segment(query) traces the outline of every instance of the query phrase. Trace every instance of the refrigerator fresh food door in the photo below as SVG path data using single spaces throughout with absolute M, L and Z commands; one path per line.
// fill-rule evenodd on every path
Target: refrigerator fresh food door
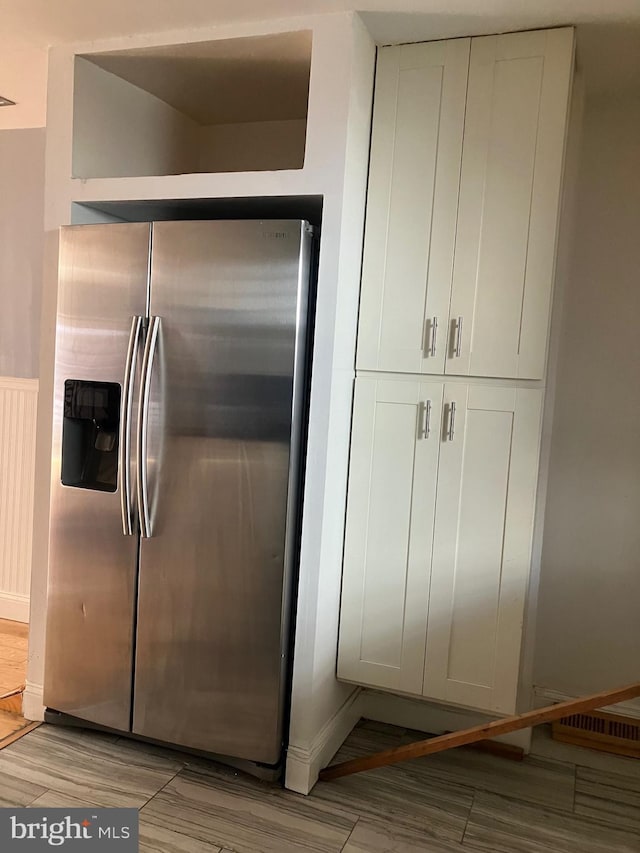
M 143 535 L 141 539 L 133 730 L 140 735 L 201 750 L 275 765 L 280 760 L 283 736 L 283 715 L 295 520 L 297 510 L 298 446 L 301 426 L 310 236 L 309 226 L 300 221 L 154 222 L 149 329 L 155 329 L 155 343 L 148 339 L 142 383 L 142 440 L 145 456 L 140 465 Z
M 63 227 L 60 242 L 58 312 L 54 396 L 49 575 L 44 700 L 46 706 L 114 729 L 130 729 L 135 594 L 138 541 L 133 488 L 122 489 L 134 485 L 134 460 L 128 450 L 133 449 L 136 431 L 135 375 L 139 368 L 143 317 L 147 306 L 150 227 L 147 223 Z

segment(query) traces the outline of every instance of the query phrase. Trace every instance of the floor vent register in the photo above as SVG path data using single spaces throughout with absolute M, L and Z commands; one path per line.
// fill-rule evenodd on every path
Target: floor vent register
M 557 741 L 632 757 L 640 758 L 640 719 L 625 717 L 604 712 L 592 712 L 567 716 L 552 724 L 552 736 Z

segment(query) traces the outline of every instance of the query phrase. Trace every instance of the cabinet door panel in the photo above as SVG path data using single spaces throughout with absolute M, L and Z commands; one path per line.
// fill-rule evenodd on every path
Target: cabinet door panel
M 511 713 L 515 707 L 523 613 L 529 567 L 537 472 L 541 391 L 461 385 L 446 385 L 444 409 L 448 419 L 452 402 L 455 406 L 455 429 L 452 440 L 444 432 L 440 455 L 425 669 L 424 694 L 430 697 L 499 712 Z
M 470 39 L 459 39 L 454 41 L 380 48 L 374 106 L 357 363 L 359 369 L 443 373 L 451 283 Z
M 442 384 L 360 378 L 356 380 L 346 531 L 338 670 L 339 677 L 365 684 L 419 694 L 422 690 L 436 477 L 440 427 Z M 431 432 L 425 437 L 427 403 L 430 407 Z
M 472 39 L 451 306 L 452 338 L 458 318 L 462 318 L 459 355 L 450 339 L 446 369 L 448 373 L 521 378 L 543 378 L 553 276 L 566 118 L 573 52 L 573 30 L 559 29 Z

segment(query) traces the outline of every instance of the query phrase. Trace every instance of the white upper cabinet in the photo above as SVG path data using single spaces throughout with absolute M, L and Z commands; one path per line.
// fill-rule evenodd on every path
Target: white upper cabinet
M 379 49 L 374 106 L 357 363 L 358 368 L 385 371 L 442 373 L 444 369 L 456 223 L 470 39 L 456 40 Z
M 539 390 L 449 383 L 445 385 L 443 410 L 444 426 L 440 451 L 423 694 L 427 697 L 502 713 L 515 712 L 524 607 L 529 571 L 537 478 L 542 394 Z
M 356 379 L 344 565 L 338 669 L 339 678 L 418 695 L 422 692 L 435 495 L 440 436 L 443 384 L 365 378 Z
M 357 361 L 359 370 L 469 375 L 503 378 L 540 379 L 544 376 L 567 114 L 573 57 L 573 29 L 559 29 L 385 48 L 380 50 L 375 93 Z
M 477 38 L 472 40 L 466 112 L 450 320 L 450 344 L 445 372 L 468 375 L 540 379 L 544 374 L 552 287 L 567 111 L 573 56 L 573 29 L 557 29 Z

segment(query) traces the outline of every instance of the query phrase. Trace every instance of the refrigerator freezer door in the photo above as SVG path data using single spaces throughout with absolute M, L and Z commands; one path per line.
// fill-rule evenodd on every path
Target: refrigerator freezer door
M 304 222 L 155 222 L 153 232 L 150 315 L 160 319 L 147 422 L 147 465 L 150 536 L 141 541 L 133 732 L 148 737 L 206 751 L 271 764 L 277 763 L 281 754 L 293 530 L 296 507 L 295 490 L 306 319 L 309 235 Z
M 123 470 L 119 462 L 123 436 L 121 432 L 127 409 L 126 393 L 122 392 L 133 318 L 145 316 L 147 303 L 150 225 L 144 223 L 68 227 L 61 230 L 53 428 L 50 556 L 44 698 L 47 707 L 123 731 L 130 728 L 135 597 L 138 536 L 124 536 L 121 497 Z M 132 433 L 136 431 L 134 399 Z

